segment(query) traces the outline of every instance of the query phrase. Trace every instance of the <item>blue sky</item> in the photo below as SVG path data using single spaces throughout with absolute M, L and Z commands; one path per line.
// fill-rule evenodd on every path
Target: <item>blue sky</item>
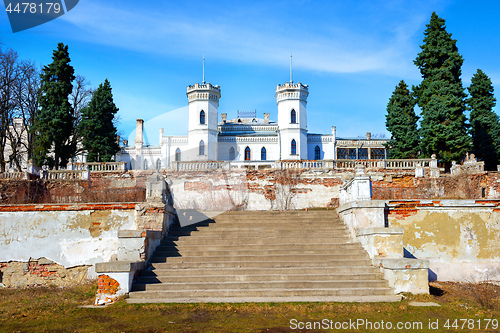
M 236 117 L 236 111 L 257 111 L 258 116 L 270 111 L 272 120 L 278 118 L 274 92 L 276 85 L 289 81 L 289 59 L 293 52 L 293 81 L 309 84 L 308 113 L 308 131 L 315 133 L 331 133 L 331 126 L 337 126 L 337 135 L 341 137 L 363 136 L 367 133 L 390 136 L 385 128 L 386 105 L 395 87 L 402 78 L 410 85 L 420 83 L 420 73 L 413 63 L 423 39 L 423 33 L 433 11 L 446 20 L 447 29 L 453 36 L 464 59 L 462 78 L 465 86 L 469 85 L 472 76 L 479 67 L 492 79 L 496 92 L 500 81 L 500 22 L 497 17 L 500 10 L 500 1 L 408 1 L 375 0 L 359 1 L 179 1 L 155 0 L 147 1 L 81 0 L 75 8 L 63 16 L 43 25 L 13 34 L 5 12 L 1 13 L 0 26 L 2 47 L 16 49 L 21 59 L 31 59 L 42 65 L 50 63 L 52 54 L 59 41 L 67 44 L 76 74 L 83 75 L 95 88 L 107 78 L 111 84 L 120 118 L 119 133 L 126 137 L 135 127 L 135 119 L 153 120 L 146 129 L 151 144 L 157 144 L 157 128 L 164 127 L 166 135 L 186 134 L 187 129 L 186 86 L 202 80 L 202 55 L 206 57 L 206 81 L 220 85 L 222 94 L 218 113 L 228 113 L 229 118 Z M 169 111 L 167 116 L 157 117 Z

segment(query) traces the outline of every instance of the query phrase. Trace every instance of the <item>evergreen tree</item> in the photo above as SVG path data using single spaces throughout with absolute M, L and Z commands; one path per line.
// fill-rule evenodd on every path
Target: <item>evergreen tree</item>
M 392 94 L 387 107 L 386 124 L 387 129 L 392 135 L 392 139 L 386 144 L 389 149 L 389 158 L 402 158 L 400 159 L 416 158 L 419 150 L 419 136 L 417 126 L 418 116 L 414 113 L 415 100 L 411 95 L 407 85 L 402 79 Z
M 461 74 L 462 57 L 458 52 L 456 42 L 446 30 L 445 20 L 433 13 L 425 31 L 424 43 L 421 47 L 421 51 L 414 62 L 420 70 L 423 80 L 419 86 L 415 88 L 419 105 L 422 111 L 421 132 L 421 150 L 423 155 L 428 157 L 435 153 L 443 161 L 449 163 L 453 160 L 459 160 L 464 157 L 470 146 L 470 138 L 467 132 L 466 118 L 464 113 L 465 109 L 465 99 L 466 95 L 460 78 Z
M 87 152 L 87 160 L 90 162 L 104 161 L 103 162 L 111 161 L 114 155 L 119 151 L 119 147 L 116 141 L 117 131 L 113 123 L 114 117 L 118 110 L 113 101 L 112 90 L 109 82 L 106 78 L 104 84 L 100 84 L 98 88 L 94 93 L 90 102 L 87 107 L 83 108 L 81 113 L 80 132 L 83 138 L 83 144 L 84 148 Z
M 472 78 L 470 87 L 468 89 L 470 96 L 466 101 L 471 111 L 470 116 L 470 121 L 471 127 L 470 131 L 472 136 L 473 152 L 477 158 L 484 161 L 487 170 L 496 170 L 500 155 L 500 131 L 499 118 L 493 110 L 496 100 L 493 94 L 493 87 L 490 78 L 482 71 L 479 68 Z
M 73 124 L 73 113 L 68 98 L 72 91 L 72 82 L 75 78 L 73 68 L 70 64 L 68 49 L 63 43 L 59 43 L 57 50 L 54 50 L 51 64 L 44 66 L 41 76 L 41 93 L 39 103 L 40 109 L 35 118 L 32 131 L 35 136 L 33 161 L 39 166 L 48 165 L 57 169 L 61 166 L 64 166 L 74 155 L 76 147 L 70 140 Z

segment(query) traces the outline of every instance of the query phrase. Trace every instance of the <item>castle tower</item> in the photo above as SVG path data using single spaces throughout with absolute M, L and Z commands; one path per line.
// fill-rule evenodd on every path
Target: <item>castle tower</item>
M 185 160 L 189 161 L 204 160 L 217 160 L 217 146 L 218 124 L 218 108 L 221 95 L 219 86 L 203 82 L 203 84 L 194 83 L 196 84 L 187 87 L 187 95 L 189 103 L 188 150 L 185 155 Z
M 277 85 L 275 97 L 276 95 L 278 110 L 278 126 L 280 134 L 280 151 L 282 160 L 297 159 L 307 159 L 307 117 L 306 108 L 308 93 L 308 86 L 301 83 L 286 82 L 284 85 Z

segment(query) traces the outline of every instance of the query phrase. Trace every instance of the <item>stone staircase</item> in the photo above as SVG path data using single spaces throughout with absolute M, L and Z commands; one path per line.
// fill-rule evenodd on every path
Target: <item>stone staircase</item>
M 397 301 L 401 298 L 395 295 L 376 267 L 372 266 L 371 261 L 361 245 L 350 240 L 346 230 L 334 211 L 287 211 L 283 212 L 228 212 L 196 224 L 171 230 L 162 245 L 157 248 L 149 268 L 140 273 L 127 300 L 131 303 L 175 302 L 277 302 L 300 301 Z

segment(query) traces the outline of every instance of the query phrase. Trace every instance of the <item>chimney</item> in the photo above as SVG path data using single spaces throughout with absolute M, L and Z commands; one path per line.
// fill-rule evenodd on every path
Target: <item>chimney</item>
M 264 122 L 265 124 L 269 124 L 269 121 L 270 113 L 264 113 Z
M 223 124 L 225 124 L 227 120 L 227 113 L 221 113 L 221 119 Z
M 367 139 L 367 140 L 371 140 L 371 133 L 369 132 L 368 131 L 366 135 Z
M 143 140 L 143 126 L 144 122 L 143 119 L 137 119 L 136 128 L 136 134 L 135 145 L 137 146 L 141 146 L 142 148 Z
M 126 148 L 128 145 L 128 140 L 123 139 L 125 140 L 123 140 L 123 144 Z
M 119 147 L 120 144 L 120 137 L 118 134 L 116 137 L 116 142 Z
M 164 132 L 164 130 L 165 129 L 161 128 L 159 130 L 159 144 L 161 147 L 162 143 L 162 140 Z

